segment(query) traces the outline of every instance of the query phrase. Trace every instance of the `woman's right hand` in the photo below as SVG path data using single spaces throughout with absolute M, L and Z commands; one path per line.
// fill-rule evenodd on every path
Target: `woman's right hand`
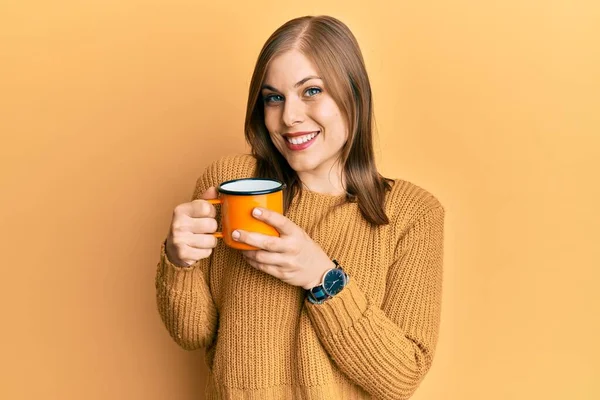
M 212 235 L 217 229 L 216 210 L 214 206 L 205 200 L 212 199 L 216 199 L 218 195 L 215 187 L 211 187 L 203 193 L 198 200 L 181 204 L 175 207 L 168 237 L 166 243 L 166 254 L 169 260 L 172 263 L 181 267 L 189 266 L 200 260 L 210 256 L 213 248 L 217 246 L 217 238 Z

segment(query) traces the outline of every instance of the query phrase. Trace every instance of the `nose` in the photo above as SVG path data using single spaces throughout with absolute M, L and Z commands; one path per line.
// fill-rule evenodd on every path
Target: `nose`
M 304 103 L 299 99 L 292 97 L 285 100 L 284 107 L 282 117 L 282 121 L 286 126 L 291 127 L 295 125 L 303 122 L 304 116 Z

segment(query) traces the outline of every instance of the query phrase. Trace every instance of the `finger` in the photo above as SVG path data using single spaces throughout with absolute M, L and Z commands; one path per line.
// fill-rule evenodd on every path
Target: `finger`
M 246 259 L 247 262 L 253 267 L 258 270 L 268 274 L 275 277 L 275 278 L 280 279 L 281 272 L 279 268 L 277 266 L 273 265 L 259 263 L 255 261 L 250 259 Z
M 210 256 L 213 250 L 211 249 L 201 249 L 195 248 L 188 246 L 183 246 L 179 252 L 179 258 L 183 261 L 188 265 L 192 265 L 199 260 L 207 258 Z
M 216 247 L 218 243 L 218 239 L 212 235 L 208 234 L 192 234 L 187 240 L 187 246 L 198 249 L 211 249 Z
M 244 257 L 260 264 L 273 265 L 278 267 L 282 266 L 284 261 L 281 253 L 271 252 L 263 250 L 247 250 L 242 252 Z
M 183 235 L 191 233 L 198 234 L 210 234 L 215 232 L 218 226 L 217 221 L 213 218 L 192 218 L 188 216 L 183 215 L 176 218 L 174 220 L 171 227 L 171 230 L 174 236 L 179 235 Z
M 206 200 L 211 199 L 215 199 L 218 197 L 218 193 L 215 187 L 214 186 L 210 186 L 205 192 L 200 195 L 200 198 Z
M 237 241 L 243 243 L 271 252 L 276 252 L 281 253 L 286 251 L 285 245 L 280 237 L 267 235 L 255 232 L 250 232 L 238 229 L 232 233 L 232 238 Z
M 292 234 L 297 225 L 281 214 L 272 210 L 256 207 L 253 211 L 252 215 L 257 219 L 262 221 L 274 227 L 280 234 L 284 235 L 288 235 Z
M 212 218 L 189 218 L 186 223 L 186 225 L 189 229 L 189 231 L 195 234 L 210 234 L 216 232 L 218 225 L 216 219 Z
M 213 218 L 216 216 L 216 210 L 214 206 L 206 201 L 207 200 L 199 199 L 188 203 L 184 203 L 177 206 L 174 211 L 174 216 L 188 216 L 194 218 L 210 217 Z

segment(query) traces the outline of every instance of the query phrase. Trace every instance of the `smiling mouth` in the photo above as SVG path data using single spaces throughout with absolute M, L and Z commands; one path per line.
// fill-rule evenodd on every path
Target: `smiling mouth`
M 320 132 L 321 131 L 317 131 L 312 133 L 300 136 L 292 137 L 287 137 L 285 138 L 288 143 L 294 145 L 301 145 L 310 141 L 314 139 Z

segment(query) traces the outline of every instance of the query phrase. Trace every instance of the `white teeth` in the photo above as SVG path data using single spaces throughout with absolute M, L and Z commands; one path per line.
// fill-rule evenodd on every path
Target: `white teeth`
M 317 132 L 314 133 L 298 137 L 292 138 L 286 138 L 288 142 L 289 142 L 296 145 L 301 144 L 307 142 L 312 139 L 317 135 Z

